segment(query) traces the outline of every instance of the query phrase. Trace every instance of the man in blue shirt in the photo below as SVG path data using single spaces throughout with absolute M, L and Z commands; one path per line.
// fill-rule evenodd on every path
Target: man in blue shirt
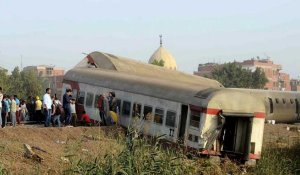
M 10 109 L 7 95 L 4 95 L 4 98 L 2 102 L 2 117 L 3 119 L 2 126 L 4 129 L 7 123 L 7 119 L 9 115 L 9 109 Z

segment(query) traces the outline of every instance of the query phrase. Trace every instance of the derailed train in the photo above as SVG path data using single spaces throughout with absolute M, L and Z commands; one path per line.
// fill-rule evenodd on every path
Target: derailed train
M 290 93 L 263 91 L 243 89 L 232 89 L 224 88 L 219 82 L 201 77 L 195 76 L 172 70 L 165 69 L 157 66 L 146 64 L 110 54 L 99 52 L 92 52 L 73 68 L 66 73 L 63 85 L 64 89 L 72 87 L 74 96 L 77 100 L 77 108 L 79 117 L 83 109 L 89 114 L 93 120 L 100 120 L 97 107 L 97 102 L 99 95 L 107 92 L 114 91 L 118 100 L 119 112 L 119 124 L 126 127 L 134 122 L 137 118 L 142 121 L 143 133 L 147 135 L 163 135 L 166 140 L 176 143 L 180 140 L 188 147 L 197 150 L 200 154 L 221 155 L 234 155 L 245 161 L 260 159 L 262 148 L 264 125 L 266 119 L 273 119 L 286 122 L 295 122 L 299 120 L 299 103 L 298 105 L 299 94 L 295 93 Z M 279 98 L 282 103 L 276 103 Z M 282 114 L 290 116 L 280 117 Z M 217 142 L 222 145 L 218 146 Z

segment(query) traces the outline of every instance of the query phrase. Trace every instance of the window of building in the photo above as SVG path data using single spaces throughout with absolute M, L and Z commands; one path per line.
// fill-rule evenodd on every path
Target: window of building
M 159 108 L 156 108 L 155 111 L 154 122 L 159 124 L 163 124 L 164 114 L 164 110 Z
M 137 103 L 135 103 L 133 104 L 132 117 L 136 117 L 140 118 L 141 114 L 141 109 L 142 105 Z
M 190 125 L 194 127 L 199 128 L 200 126 L 200 119 L 201 113 L 197 111 L 193 111 L 193 109 L 191 112 Z
M 279 103 L 279 99 L 277 97 L 275 100 L 277 104 Z
M 166 126 L 175 127 L 176 115 L 176 113 L 172 111 L 167 111 L 166 118 Z
M 125 116 L 130 116 L 131 102 L 127 101 L 124 101 L 123 103 L 122 110 L 122 114 Z
M 83 105 L 84 104 L 85 96 L 85 92 L 83 91 L 79 91 L 78 98 L 78 104 L 82 104 Z
M 270 110 L 270 114 L 274 113 L 273 112 L 273 107 L 274 109 L 273 105 L 273 101 L 272 98 L 269 98 Z
M 46 68 L 46 72 L 47 76 L 52 76 L 53 72 L 53 68 Z
M 145 104 L 143 113 L 144 115 L 144 119 L 150 121 L 152 121 L 153 117 L 153 108 L 150 106 L 146 106 Z
M 93 106 L 94 94 L 89 92 L 88 91 L 86 99 L 86 103 L 85 103 L 87 107 L 92 107 Z
M 290 99 L 290 103 L 293 104 L 294 104 L 294 99 Z

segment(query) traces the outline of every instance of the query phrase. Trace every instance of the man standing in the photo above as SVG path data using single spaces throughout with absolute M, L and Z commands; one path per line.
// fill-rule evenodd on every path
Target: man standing
M 2 124 L 2 128 L 6 128 L 5 127 L 7 123 L 7 118 L 9 115 L 8 116 L 9 112 L 9 107 L 10 109 L 9 104 L 7 97 L 8 99 L 7 95 L 4 95 L 3 98 L 4 98 L 2 102 L 2 118 L 3 116 Z
M 2 102 L 3 98 L 2 87 L 0 87 L 0 126 L 2 126 L 2 114 L 1 116 L 2 112 Z
M 42 112 L 42 103 L 39 97 L 40 96 L 36 96 L 36 100 L 34 104 L 35 104 L 35 112 L 34 116 L 36 117 L 34 117 L 38 124 L 41 124 L 43 120 L 44 121 L 43 117 L 44 119 Z
M 50 125 L 51 120 L 51 116 L 52 102 L 50 94 L 51 94 L 51 90 L 52 89 L 48 88 L 47 87 L 45 95 L 43 97 L 43 106 L 45 118 L 45 127 L 49 127 Z
M 11 101 L 10 111 L 11 121 L 14 128 L 16 125 L 16 118 L 17 106 L 16 102 L 13 95 L 12 97 L 11 95 L 10 99 Z
M 20 106 L 19 108 L 20 104 L 20 101 L 17 96 L 18 95 L 14 95 L 14 98 L 16 102 L 17 107 L 16 116 L 17 124 L 20 124 Z
M 71 109 L 70 105 L 71 99 L 72 91 L 71 89 L 67 89 L 65 94 L 63 96 L 63 106 L 65 113 L 65 125 L 70 125 L 71 121 Z

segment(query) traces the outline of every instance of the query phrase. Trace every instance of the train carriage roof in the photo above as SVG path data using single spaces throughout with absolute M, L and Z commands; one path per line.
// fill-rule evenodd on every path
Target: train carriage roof
M 117 56 L 112 54 L 100 52 L 92 52 L 85 57 L 80 63 L 75 66 L 75 68 L 86 68 L 93 67 L 97 69 L 116 71 L 120 73 L 132 74 L 145 77 L 149 77 L 172 81 L 194 85 L 200 85 L 200 86 L 204 85 L 216 88 L 223 87 L 218 81 L 198 76 L 188 74 L 174 70 L 167 69 L 163 67 L 158 66 L 144 63 L 123 57 Z
M 103 70 L 95 68 L 88 68 L 90 69 L 82 68 L 75 68 L 68 71 L 65 76 L 63 80 L 69 80 L 101 87 L 118 90 L 155 97 L 183 103 L 188 104 L 201 105 L 199 102 L 199 98 L 195 97 L 195 94 L 210 88 L 212 88 L 204 85 L 201 86 L 197 85 L 188 85 L 172 81 L 167 80 L 163 80 L 152 77 L 146 78 L 132 74 L 126 74 L 114 71 L 108 70 Z

